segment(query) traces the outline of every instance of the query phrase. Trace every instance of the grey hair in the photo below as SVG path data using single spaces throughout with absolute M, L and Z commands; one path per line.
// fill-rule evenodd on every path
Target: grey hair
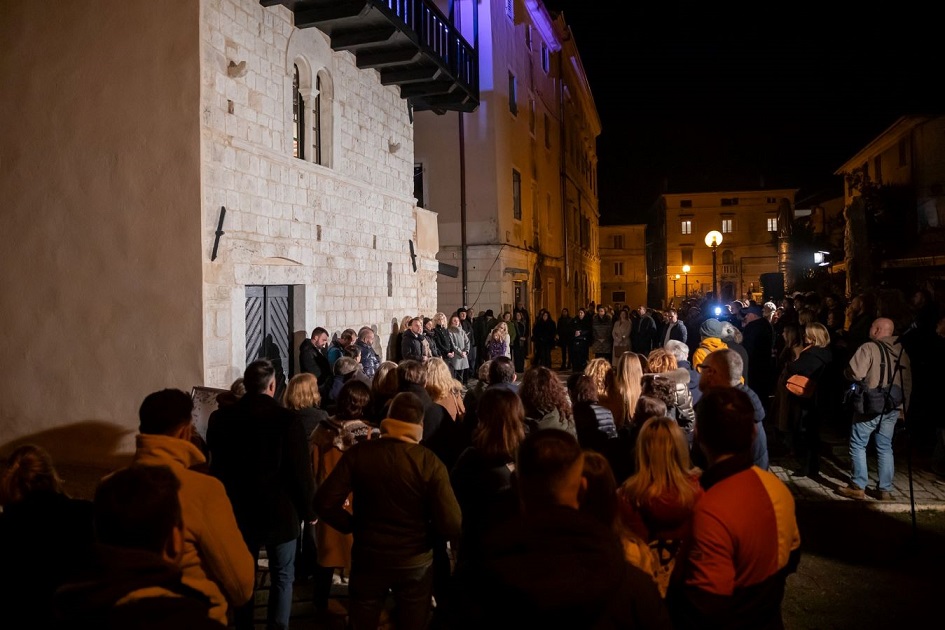
M 728 371 L 730 385 L 734 387 L 740 383 L 743 374 L 744 364 L 740 354 L 728 348 L 714 351 L 711 354 L 715 359 L 725 365 Z
M 677 362 L 686 361 L 688 360 L 689 353 L 689 349 L 687 345 L 679 340 L 671 339 L 666 342 L 664 349 L 672 355 L 673 355 Z
M 722 322 L 722 330 L 721 339 L 726 342 L 731 341 L 738 344 L 742 344 L 743 338 L 742 333 L 732 323 L 725 321 L 727 322 Z

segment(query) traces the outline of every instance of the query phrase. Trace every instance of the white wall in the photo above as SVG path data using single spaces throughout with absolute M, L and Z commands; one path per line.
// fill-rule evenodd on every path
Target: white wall
M 5 375 L 0 381 L 0 456 L 26 440 L 47 446 L 57 462 L 112 462 L 132 448 L 138 407 L 145 394 L 167 387 L 189 388 L 202 380 L 200 261 L 205 240 L 200 237 L 198 0 L 167 0 L 159 4 L 113 0 L 47 3 L 4 1 L 0 7 L 0 121 L 0 190 L 3 244 L 0 248 L 0 347 Z

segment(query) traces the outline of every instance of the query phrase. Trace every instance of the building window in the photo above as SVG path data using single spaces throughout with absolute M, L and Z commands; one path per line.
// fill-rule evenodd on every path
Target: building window
M 679 205 L 680 208 L 691 208 L 692 206 L 692 200 L 686 199 L 682 199 L 684 200 L 680 200 Z
M 624 263 L 622 262 L 615 262 L 614 265 L 614 275 L 617 276 L 621 276 L 623 275 L 624 267 Z
M 778 232 L 777 218 L 775 217 L 767 217 L 767 232 Z
M 681 248 L 680 252 L 681 254 L 681 265 L 687 265 L 692 266 L 693 256 L 693 248 Z
M 898 158 L 900 167 L 907 165 L 907 146 L 906 139 L 899 139 L 898 148 Z
M 312 121 L 313 155 L 315 164 L 324 165 L 322 153 L 321 113 L 322 111 L 321 77 L 316 74 L 316 92 L 314 98 L 314 103 Z
M 733 206 L 738 205 L 738 198 L 721 198 L 720 203 L 721 206 Z
M 733 231 L 733 219 L 722 219 L 721 224 L 721 230 L 723 234 L 730 233 Z
M 612 294 L 612 302 L 615 304 L 623 304 L 626 300 L 626 296 L 624 291 L 613 291 Z
M 514 21 L 514 0 L 505 0 L 505 8 L 506 14 L 509 19 Z
M 521 182 L 521 176 L 520 172 L 513 168 L 512 175 L 513 210 L 513 218 L 516 220 L 521 220 L 522 216 Z
M 542 41 L 541 50 L 541 65 L 543 70 L 546 74 L 550 73 L 550 52 L 548 46 Z
M 624 249 L 624 240 L 623 235 L 613 235 L 612 240 L 613 238 L 613 249 Z
M 534 136 L 536 129 L 536 103 L 534 98 L 529 98 L 529 130 L 531 135 Z
M 544 142 L 546 149 L 551 149 L 551 121 L 549 115 L 546 113 L 544 113 Z
M 525 44 L 528 50 L 532 50 L 532 27 L 530 24 L 525 26 Z
M 305 159 L 304 150 L 305 106 L 303 98 L 300 92 L 300 76 L 298 64 L 294 64 L 293 87 L 293 147 L 292 152 L 294 158 Z
M 692 233 L 692 221 L 687 219 L 681 221 L 681 234 L 688 235 Z
M 515 75 L 509 70 L 508 77 L 509 105 L 509 110 L 513 115 L 517 115 L 518 111 L 517 104 L 517 81 Z
M 417 200 L 417 207 L 426 208 L 423 193 L 424 191 L 423 164 L 414 164 L 414 196 Z

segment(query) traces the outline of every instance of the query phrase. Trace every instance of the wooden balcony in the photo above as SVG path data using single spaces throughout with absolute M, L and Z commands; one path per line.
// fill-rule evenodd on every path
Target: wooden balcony
M 296 28 L 317 28 L 330 37 L 332 50 L 353 52 L 358 68 L 379 70 L 382 85 L 399 85 L 401 95 L 415 110 L 442 113 L 449 111 L 473 112 L 479 105 L 478 62 L 476 51 L 453 26 L 431 0 L 259 0 L 262 6 L 283 5 L 293 12 Z

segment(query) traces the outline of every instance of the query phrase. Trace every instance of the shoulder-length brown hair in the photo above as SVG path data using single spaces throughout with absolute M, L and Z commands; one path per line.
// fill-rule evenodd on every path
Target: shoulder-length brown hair
M 526 371 L 518 391 L 528 417 L 541 416 L 557 408 L 563 422 L 571 417 L 571 405 L 566 389 L 555 373 L 545 366 L 540 366 Z
M 510 462 L 515 460 L 519 446 L 525 436 L 525 411 L 521 400 L 515 392 L 502 388 L 488 388 L 484 392 L 478 406 L 478 424 L 472 436 L 472 445 L 487 457 L 498 457 Z

